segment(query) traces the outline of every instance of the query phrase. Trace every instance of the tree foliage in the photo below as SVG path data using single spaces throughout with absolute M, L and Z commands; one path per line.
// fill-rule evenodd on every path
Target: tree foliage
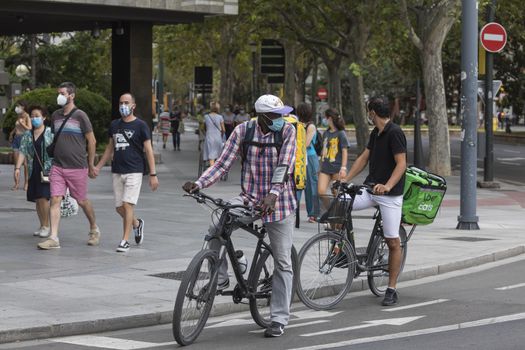
M 107 129 L 111 119 L 111 107 L 109 101 L 97 94 L 85 89 L 78 89 L 75 98 L 75 103 L 78 108 L 83 110 L 88 116 L 92 124 L 96 139 L 100 142 L 107 140 Z M 29 105 L 40 105 L 46 107 L 50 115 L 59 108 L 56 103 L 57 93 L 56 88 L 39 88 L 22 94 L 19 99 L 27 101 Z M 12 105 L 7 112 L 3 123 L 3 127 L 9 129 L 13 129 L 16 119 L 16 115 L 14 111 L 15 105 Z

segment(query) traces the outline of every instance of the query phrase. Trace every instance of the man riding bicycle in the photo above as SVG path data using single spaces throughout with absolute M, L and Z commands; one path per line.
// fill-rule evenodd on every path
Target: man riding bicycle
M 257 120 L 245 122 L 236 127 L 227 141 L 222 153 L 213 166 L 207 169 L 196 182 L 187 182 L 182 188 L 189 193 L 211 186 L 230 170 L 236 157 L 242 157 L 241 187 L 242 191 L 238 197 L 232 199 L 230 203 L 244 203 L 262 207 L 262 220 L 267 231 L 273 253 L 275 270 L 273 275 L 270 311 L 272 324 L 265 331 L 265 337 L 278 337 L 284 333 L 284 328 L 288 323 L 293 281 L 291 254 L 296 204 L 291 174 L 295 160 L 295 146 L 296 138 L 294 126 L 284 121 L 283 116 L 291 112 L 292 108 L 284 105 L 277 96 L 263 95 L 254 103 L 257 114 Z M 223 290 L 229 286 L 226 259 L 220 267 L 217 290 Z M 211 249 L 219 249 L 220 243 L 215 239 L 210 242 Z M 246 140 L 247 131 L 254 131 L 252 139 Z M 211 235 L 216 231 L 213 225 L 210 229 Z
M 353 205 L 353 210 L 361 210 L 375 206 L 379 206 L 383 222 L 383 233 L 389 249 L 389 282 L 382 305 L 387 306 L 395 305 L 398 300 L 398 294 L 396 290 L 397 279 L 400 269 L 402 257 L 399 235 L 399 228 L 401 220 L 404 182 L 406 166 L 406 138 L 401 128 L 390 120 L 390 109 L 388 101 L 382 98 L 370 98 L 367 106 L 369 121 L 376 126 L 370 136 L 367 147 L 353 164 L 346 178 L 347 182 L 359 174 L 368 164 L 370 171 L 364 183 L 375 184 L 373 188 L 373 195 L 364 190 L 361 194 L 356 196 Z

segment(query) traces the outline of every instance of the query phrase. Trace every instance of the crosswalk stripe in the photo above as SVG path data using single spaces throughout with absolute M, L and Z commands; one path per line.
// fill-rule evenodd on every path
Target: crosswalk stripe
M 50 341 L 75 345 L 85 346 L 117 350 L 129 350 L 148 349 L 156 347 L 172 345 L 178 344 L 175 342 L 155 343 L 131 340 L 107 337 L 99 336 L 87 335 L 85 336 L 78 336 L 50 339 Z
M 324 323 L 331 322 L 327 320 L 315 320 L 317 321 L 312 321 L 303 323 L 295 324 L 286 326 L 285 329 L 287 330 L 293 328 L 301 327 L 311 325 Z M 264 329 L 260 329 L 258 330 L 250 331 L 250 333 L 262 333 L 266 330 Z
M 448 301 L 450 300 L 448 299 L 436 299 L 438 300 L 433 300 L 431 301 L 414 304 L 403 306 L 391 308 L 383 309 L 381 311 L 389 312 L 410 309 L 419 307 L 424 306 L 441 303 Z
M 514 289 L 516 288 L 525 287 L 525 283 L 522 283 L 518 284 L 507 286 L 495 288 L 495 290 L 505 290 Z

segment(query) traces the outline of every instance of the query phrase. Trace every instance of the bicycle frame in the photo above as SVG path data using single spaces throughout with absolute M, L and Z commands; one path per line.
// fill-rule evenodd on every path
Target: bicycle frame
M 219 239 L 221 246 L 219 253 L 218 266 L 220 266 L 226 257 L 227 253 L 241 293 L 238 295 L 235 294 L 235 290 L 222 292 L 221 295 L 232 295 L 235 303 L 239 303 L 244 298 L 248 298 L 253 296 L 257 298 L 253 290 L 249 287 L 248 282 L 253 274 L 258 261 L 264 250 L 272 251 L 270 245 L 263 240 L 266 235 L 264 226 L 260 228 L 256 225 L 252 225 L 239 223 L 235 223 L 234 217 L 229 211 L 229 209 L 225 209 L 222 213 L 217 226 L 219 229 L 217 235 L 206 235 L 203 248 L 207 248 L 209 242 L 213 239 Z M 247 280 L 245 279 L 241 270 L 235 254 L 235 249 L 231 237 L 234 231 L 240 228 L 255 236 L 258 239 Z M 211 280 L 214 281 L 218 279 L 218 270 L 217 268 Z

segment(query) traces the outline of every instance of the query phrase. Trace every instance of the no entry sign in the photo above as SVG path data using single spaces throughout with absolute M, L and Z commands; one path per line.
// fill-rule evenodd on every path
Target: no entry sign
M 318 89 L 317 94 L 318 98 L 322 100 L 326 99 L 328 95 L 328 92 L 326 88 L 321 87 L 321 88 Z
M 480 40 L 482 45 L 486 51 L 494 53 L 500 52 L 504 47 L 506 43 L 507 39 L 507 34 L 503 26 L 496 22 L 492 22 L 487 24 L 481 29 L 480 34 Z

